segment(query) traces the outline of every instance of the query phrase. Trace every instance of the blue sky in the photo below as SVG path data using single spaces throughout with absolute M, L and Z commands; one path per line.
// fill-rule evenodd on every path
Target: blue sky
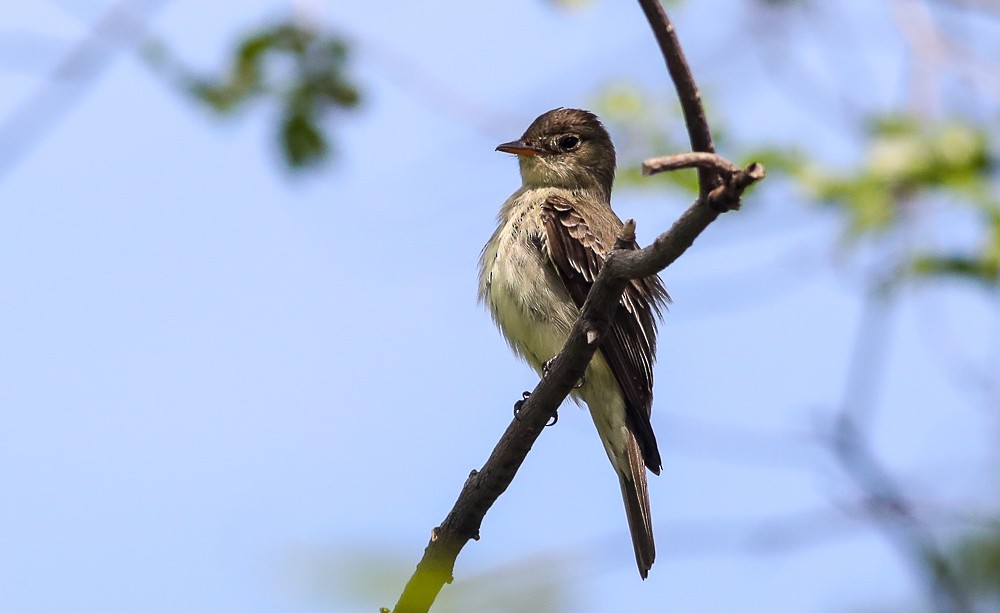
M 550 107 L 590 105 L 597 88 L 624 75 L 665 93 L 666 75 L 638 7 L 607 2 L 564 13 L 536 1 L 413 4 L 395 6 L 301 3 L 298 8 L 360 40 L 356 65 L 366 104 L 336 125 L 337 159 L 326 171 L 293 178 L 278 165 L 266 107 L 233 122 L 215 119 L 167 87 L 134 53 L 121 53 L 79 104 L 0 178 L 0 492 L 0 611 L 355 611 L 390 606 L 470 470 L 480 466 L 511 417 L 511 404 L 534 383 L 530 369 L 516 361 L 475 299 L 477 258 L 500 204 L 519 183 L 515 161 L 492 150 Z M 867 523 L 840 513 L 858 494 L 814 439 L 840 398 L 861 309 L 862 277 L 841 257 L 834 219 L 789 201 L 787 192 L 759 190 L 742 212 L 722 217 L 663 277 L 675 301 L 662 327 L 653 421 L 664 456 L 664 473 L 650 484 L 659 557 L 646 583 L 638 580 L 616 484 L 588 417 L 570 403 L 556 427 L 545 431 L 517 478 L 458 560 L 458 580 L 531 560 L 532 580 L 567 579 L 567 610 L 819 611 L 916 601 L 921 595 L 908 567 Z M 888 320 L 891 341 L 872 434 L 882 462 L 926 496 L 972 510 L 994 503 L 983 490 L 996 438 L 996 420 L 954 382 L 933 334 L 945 335 L 954 351 L 978 361 L 995 355 L 1000 333 L 994 304 L 959 286 L 909 291 Z M 721 46 L 703 42 L 718 33 L 709 10 L 690 3 L 675 16 L 697 76 L 722 107 L 761 117 L 736 136 L 784 140 L 816 122 L 765 83 L 741 77 L 739 92 L 730 90 L 731 75 L 754 66 L 737 33 L 746 14 L 736 7 Z M 174 0 L 157 15 L 151 30 L 194 66 L 215 68 L 238 33 L 289 13 L 289 5 L 264 1 L 201 3 Z M 75 41 L 105 6 L 97 0 L 65 10 L 48 3 L 0 9 L 11 29 Z M 688 203 L 675 195 L 620 191 L 614 201 L 620 216 L 637 218 L 641 240 L 666 228 Z M 0 117 L 4 117 L 44 82 L 38 69 L 13 67 L 0 74 Z M 774 548 L 765 527 L 801 525 L 817 542 Z M 890 43 L 874 63 L 886 72 L 884 99 L 891 100 L 900 82 Z M 850 159 L 852 143 L 829 131 L 814 136 L 831 159 Z M 418 67 L 447 87 L 436 97 L 404 83 Z M 356 578 L 371 563 L 385 563 L 375 595 Z M 480 123 L 433 103 L 460 97 Z

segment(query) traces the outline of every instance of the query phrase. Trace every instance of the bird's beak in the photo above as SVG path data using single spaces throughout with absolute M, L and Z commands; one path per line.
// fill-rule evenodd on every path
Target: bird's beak
M 495 150 L 512 154 L 528 156 L 533 156 L 537 155 L 541 152 L 540 148 L 535 147 L 528 145 L 521 140 L 518 140 L 498 145 Z

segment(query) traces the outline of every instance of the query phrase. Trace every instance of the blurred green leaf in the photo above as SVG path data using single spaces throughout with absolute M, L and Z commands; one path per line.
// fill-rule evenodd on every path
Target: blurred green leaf
M 360 92 L 348 75 L 349 48 L 346 42 L 336 33 L 323 33 L 293 20 L 264 27 L 243 37 L 234 50 L 227 69 L 218 77 L 200 76 L 173 60 L 162 46 L 148 49 L 146 56 L 154 66 L 166 74 L 193 98 L 219 114 L 233 114 L 258 101 L 265 101 L 277 106 L 279 115 L 278 140 L 286 164 L 294 170 L 314 166 L 328 159 L 331 149 L 327 128 L 324 124 L 331 113 L 352 109 L 361 102 Z
M 876 117 L 869 123 L 867 148 L 859 168 L 846 172 L 829 171 L 814 163 L 805 163 L 785 167 L 812 198 L 843 213 L 845 237 L 852 240 L 877 239 L 886 232 L 898 229 L 904 214 L 930 204 L 943 205 L 946 214 L 957 207 L 973 210 L 977 215 L 981 240 L 967 250 L 936 252 L 918 246 L 902 268 L 921 278 L 953 277 L 994 285 L 1000 281 L 1000 205 L 994 185 L 996 164 L 991 153 L 989 134 L 984 127 L 955 121 L 932 122 L 904 115 Z
M 970 250 L 968 254 L 959 255 L 953 254 L 935 254 L 919 253 L 913 258 L 912 267 L 914 274 L 923 277 L 937 277 L 946 276 L 957 277 L 980 282 L 992 286 L 1000 285 L 1000 203 L 994 203 L 992 208 L 985 208 L 983 238 L 979 246 Z
M 966 538 L 955 547 L 953 553 L 957 573 L 972 592 L 984 596 L 989 597 L 995 606 L 1000 606 L 1000 530 L 995 530 L 987 534 Z
M 974 258 L 958 256 L 918 255 L 913 258 L 912 269 L 916 275 L 926 277 L 941 276 L 960 277 L 992 284 L 998 283 L 999 267 L 983 258 Z
M 329 146 L 325 137 L 308 115 L 296 112 L 284 118 L 281 125 L 280 140 L 285 157 L 293 167 L 303 167 L 320 161 L 328 154 Z
M 357 610 L 376 611 L 378 605 L 391 606 L 413 570 L 412 554 L 397 555 L 375 546 L 359 546 L 326 550 L 308 548 L 290 552 L 286 573 L 289 580 L 320 607 L 337 609 L 352 605 Z M 460 577 L 439 594 L 431 610 L 436 613 L 488 612 L 493 613 L 558 613 L 577 610 L 570 577 L 577 562 L 569 555 L 550 554 L 526 557 L 473 574 Z
M 925 206 L 936 205 L 946 216 L 957 208 L 974 211 L 981 240 L 959 251 L 934 251 L 917 244 L 897 268 L 918 278 L 952 277 L 994 286 L 1000 283 L 1000 204 L 995 185 L 995 161 L 986 127 L 959 121 L 931 121 L 902 114 L 874 116 L 866 125 L 867 143 L 855 169 L 837 170 L 820 163 L 807 152 L 789 147 L 760 147 L 743 152 L 739 157 L 742 167 L 754 160 L 766 166 L 771 182 L 783 176 L 803 191 L 807 199 L 839 212 L 843 225 L 843 235 L 850 244 L 864 240 L 876 241 L 903 228 L 902 221 Z M 662 189 L 665 185 L 693 195 L 697 190 L 697 174 L 693 171 L 664 173 L 661 180 L 640 175 L 639 166 L 644 159 L 668 152 L 688 150 L 687 137 L 675 107 L 664 103 L 668 96 L 652 96 L 636 86 L 624 82 L 605 86 L 593 104 L 614 134 L 619 156 L 618 186 Z M 724 146 L 725 138 L 716 139 Z
M 694 195 L 698 193 L 697 174 L 693 169 L 660 174 L 653 177 L 641 175 L 641 163 L 648 158 L 689 149 L 684 125 L 676 108 L 676 103 L 667 95 L 653 96 L 634 84 L 623 82 L 606 85 L 591 104 L 613 134 L 618 158 L 618 170 L 615 183 L 620 187 L 649 189 L 661 188 L 665 185 L 678 189 L 688 195 Z

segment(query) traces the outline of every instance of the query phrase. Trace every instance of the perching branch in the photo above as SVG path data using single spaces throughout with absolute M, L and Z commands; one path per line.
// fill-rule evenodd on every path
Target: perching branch
M 611 253 L 591 289 L 565 345 L 552 364 L 547 376 L 535 387 L 481 469 L 470 473 L 454 506 L 440 526 L 434 529 L 423 556 L 392 613 L 427 612 L 444 584 L 452 581 L 455 562 L 460 551 L 470 539 L 478 540 L 480 527 L 487 511 L 507 488 L 546 424 L 582 376 L 608 330 L 628 280 L 655 274 L 677 259 L 704 229 L 722 213 L 739 208 L 742 191 L 765 176 L 763 167 L 755 163 L 743 171 L 717 156 L 713 156 L 714 164 L 699 170 L 700 196 L 680 218 L 648 247 L 638 250 L 627 249 L 634 239 L 635 221 L 627 221 Z M 680 98 L 693 149 L 714 154 L 710 134 L 698 91 L 668 18 L 658 1 L 639 0 L 663 53 Z

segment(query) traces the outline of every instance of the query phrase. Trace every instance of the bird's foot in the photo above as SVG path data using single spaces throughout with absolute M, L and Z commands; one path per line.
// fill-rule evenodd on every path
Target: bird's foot
M 514 403 L 514 411 L 513 409 L 514 418 L 519 421 L 519 414 L 522 409 L 525 402 L 531 395 L 531 392 L 527 391 L 522 393 L 522 398 Z M 546 424 L 546 427 L 555 425 L 558 420 L 558 413 L 556 413 L 550 422 Z
M 542 378 L 547 381 L 552 367 L 556 358 L 553 357 L 543 363 L 542 368 Z M 574 389 L 578 389 L 582 387 L 585 383 L 585 377 L 581 377 L 578 381 L 574 386 Z
M 552 367 L 556 358 L 555 356 L 543 362 L 542 369 L 542 378 L 547 381 Z
M 522 398 L 514 403 L 513 410 L 513 414 L 515 419 L 519 420 L 519 414 L 522 409 L 525 402 L 530 396 L 532 392 L 526 391 L 522 393 Z

